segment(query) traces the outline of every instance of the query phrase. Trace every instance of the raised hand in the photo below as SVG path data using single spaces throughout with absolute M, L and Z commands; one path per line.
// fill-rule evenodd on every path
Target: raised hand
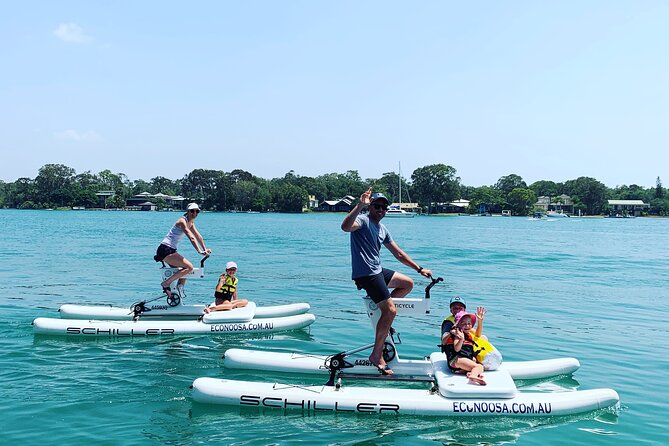
M 364 205 L 369 205 L 371 201 L 372 189 L 372 187 L 369 187 L 368 190 L 363 193 L 360 197 L 360 202 Z
M 484 307 L 480 306 L 482 307 L 477 307 L 476 314 L 477 319 L 479 320 L 483 320 L 485 315 L 487 312 L 487 311 Z

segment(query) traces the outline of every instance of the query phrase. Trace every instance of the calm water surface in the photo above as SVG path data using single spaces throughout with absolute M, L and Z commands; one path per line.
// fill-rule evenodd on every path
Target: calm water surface
M 343 215 L 200 214 L 197 225 L 214 254 L 207 265 L 210 277 L 188 284 L 190 303 L 208 303 L 218 274 L 229 259 L 239 263 L 239 295 L 263 305 L 309 301 L 318 320 L 307 330 L 251 338 L 194 336 L 158 339 L 69 339 L 34 335 L 30 322 L 37 316 L 57 317 L 57 307 L 64 303 L 106 303 L 122 306 L 160 294 L 158 268 L 152 259 L 156 246 L 179 215 L 172 213 L 26 211 L 0 210 L 0 223 L 4 229 L 0 244 L 0 443 L 39 444 L 217 444 L 522 444 L 668 444 L 665 421 L 669 408 L 667 367 L 669 280 L 669 219 L 576 219 L 532 222 L 524 218 L 436 217 L 384 221 L 399 244 L 422 265 L 447 279 L 433 290 L 432 315 L 399 319 L 394 325 L 402 334 L 401 354 L 405 358 L 420 358 L 437 349 L 440 322 L 451 295 L 465 296 L 471 307 L 484 304 L 489 311 L 484 330 L 508 360 L 540 359 L 562 356 L 578 357 L 583 367 L 571 378 L 519 384 L 540 391 L 609 387 L 618 391 L 622 402 L 620 412 L 605 411 L 551 419 L 472 419 L 288 413 L 197 405 L 191 401 L 189 385 L 199 376 L 315 383 L 320 379 L 224 369 L 221 356 L 227 348 L 239 347 L 329 354 L 371 342 L 372 331 L 350 276 L 348 236 L 338 229 Z M 383 264 L 411 275 L 422 290 L 427 281 L 396 262 L 386 250 Z M 185 241 L 181 250 L 191 259 L 198 257 Z

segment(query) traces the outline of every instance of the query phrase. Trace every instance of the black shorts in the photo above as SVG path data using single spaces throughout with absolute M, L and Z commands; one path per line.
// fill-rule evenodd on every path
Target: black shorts
M 156 254 L 153 259 L 157 262 L 160 262 L 164 260 L 165 257 L 174 253 L 177 252 L 177 249 L 171 247 L 164 244 L 161 244 L 157 249 Z
M 383 268 L 381 273 L 375 275 L 362 277 L 354 279 L 354 281 L 358 289 L 364 289 L 369 297 L 377 304 L 390 298 L 390 292 L 387 286 L 395 273 L 395 271 L 389 269 Z
M 215 292 L 216 304 L 219 304 L 226 301 L 231 301 L 233 297 L 233 294 L 229 293 L 219 292 L 221 291 L 217 291 Z

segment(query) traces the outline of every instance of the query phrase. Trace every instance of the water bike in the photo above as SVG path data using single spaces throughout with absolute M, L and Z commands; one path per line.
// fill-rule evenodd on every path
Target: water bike
M 304 328 L 315 321 L 315 315 L 307 313 L 311 307 L 306 303 L 300 303 L 263 307 L 259 307 L 253 302 L 249 302 L 246 306 L 230 310 L 205 313 L 206 305 L 185 305 L 183 301 L 186 293 L 173 281 L 171 285 L 172 295 L 167 297 L 165 303 L 151 303 L 166 297 L 161 295 L 153 299 L 133 303 L 129 308 L 115 307 L 107 305 L 83 305 L 65 304 L 59 308 L 60 318 L 37 318 L 33 322 L 35 332 L 40 334 L 93 337 L 134 336 L 150 336 L 184 334 L 205 334 L 269 333 Z M 193 279 L 203 279 L 205 275 L 204 263 L 208 255 L 201 260 L 199 268 L 195 268 L 186 278 Z M 172 276 L 180 268 L 168 268 L 163 263 L 162 274 L 163 281 Z
M 61 319 L 129 320 L 148 319 L 164 320 L 173 319 L 197 319 L 204 316 L 206 305 L 197 304 L 191 305 L 184 304 L 186 296 L 183 287 L 177 286 L 177 280 L 170 284 L 172 296 L 161 295 L 152 299 L 133 303 L 129 308 L 115 307 L 108 305 L 87 305 L 65 304 L 60 307 L 58 311 Z M 257 307 L 250 301 L 248 306 L 224 312 L 226 315 L 214 315 L 205 319 L 233 322 L 248 321 L 254 318 L 266 318 L 296 315 L 305 313 L 310 310 L 310 305 L 306 303 L 298 303 L 265 307 Z M 204 263 L 210 256 L 206 255 L 201 259 L 199 268 L 195 268 L 186 278 L 199 280 L 205 277 Z M 178 268 L 166 267 L 163 262 L 162 273 L 162 281 L 166 280 L 180 270 Z M 164 303 L 159 301 L 165 299 Z
M 401 342 L 400 335 L 391 331 L 384 346 L 384 357 L 394 375 L 382 375 L 363 352 L 372 348 L 372 344 L 327 356 L 298 353 L 287 353 L 234 349 L 226 350 L 224 357 L 225 368 L 324 375 L 328 379 L 323 385 L 311 386 L 276 383 L 244 381 L 203 377 L 195 380 L 192 385 L 192 396 L 195 402 L 262 408 L 297 409 L 310 413 L 333 412 L 465 416 L 552 416 L 585 412 L 619 405 L 619 395 L 612 389 L 552 392 L 526 392 L 518 389 L 514 380 L 540 379 L 563 375 L 570 375 L 581 366 L 576 358 L 559 358 L 532 361 L 504 362 L 495 370 L 487 370 L 484 374 L 487 386 L 472 385 L 465 375 L 455 374 L 449 370 L 445 356 L 440 350 L 421 360 L 401 359 L 396 348 Z M 394 300 L 398 315 L 429 313 L 430 289 L 441 280 L 433 277 L 422 299 L 405 298 Z M 388 382 L 396 381 L 429 383 L 429 388 L 423 390 L 383 387 L 359 387 L 343 385 L 341 381 L 363 379 Z M 378 307 L 367 295 L 362 301 L 374 328 L 380 315 Z

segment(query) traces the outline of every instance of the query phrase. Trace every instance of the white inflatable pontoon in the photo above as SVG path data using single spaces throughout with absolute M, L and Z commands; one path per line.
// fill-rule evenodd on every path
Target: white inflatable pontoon
M 348 387 L 339 383 L 335 385 L 305 386 L 290 384 L 242 381 L 211 378 L 197 378 L 193 383 L 192 398 L 198 403 L 292 410 L 301 410 L 308 413 L 331 412 L 459 416 L 471 417 L 477 416 L 538 417 L 574 414 L 617 406 L 619 402 L 619 396 L 614 390 L 604 389 L 564 392 L 522 392 L 517 389 L 509 371 L 502 369 L 484 372 L 487 386 L 472 385 L 465 375 L 454 375 L 448 369 L 445 356 L 439 351 L 430 356 L 434 382 L 430 389 L 422 390 L 382 387 Z
M 382 376 L 366 355 L 355 355 L 371 348 L 373 344 L 328 356 L 233 349 L 226 350 L 224 365 L 229 368 L 330 375 L 327 384 L 318 386 L 243 381 L 202 377 L 193 382 L 192 395 L 195 402 L 261 408 L 294 409 L 309 413 L 332 412 L 461 416 L 523 416 L 537 417 L 573 414 L 611 407 L 619 404 L 619 395 L 612 389 L 554 392 L 521 392 L 516 386 L 514 379 L 538 379 L 571 374 L 579 368 L 579 361 L 574 358 L 561 358 L 533 361 L 503 362 L 494 370 L 487 370 L 482 374 L 488 385 L 482 386 L 471 383 L 465 375 L 451 373 L 448 367 L 446 356 L 439 351 L 422 360 L 406 360 L 399 358 L 393 335 L 389 335 L 384 350 L 384 358 L 394 373 L 390 376 Z M 381 387 L 350 387 L 341 383 L 347 379 L 372 379 L 386 382 L 401 381 L 428 382 L 432 386 L 427 390 Z M 429 290 L 441 279 L 433 279 L 426 289 L 424 299 L 399 298 L 395 302 L 399 314 L 429 313 Z M 374 328 L 381 312 L 369 298 L 364 297 L 364 305 Z
M 299 329 L 309 326 L 315 321 L 315 315 L 308 313 L 281 317 L 256 319 L 245 321 L 226 321 L 219 317 L 215 320 L 211 318 L 199 320 L 141 320 L 117 321 L 45 318 L 36 318 L 33 322 L 35 334 L 92 337 L 119 337 L 158 336 L 188 334 L 202 334 L 223 335 L 253 333 L 273 333 L 283 331 Z M 221 313 L 231 313 L 234 309 L 229 312 L 218 312 L 207 314 L 217 316 Z
M 86 305 L 64 304 L 59 309 L 60 318 L 65 319 L 127 320 L 133 320 L 136 316 L 133 308 L 114 307 L 109 305 Z M 310 309 L 310 305 L 306 303 L 299 303 L 262 307 L 258 307 L 254 302 L 249 302 L 248 306 L 224 312 L 217 312 L 209 313 L 206 317 L 221 313 L 235 314 L 236 320 L 249 320 L 253 318 L 264 318 L 279 317 L 306 313 Z M 196 319 L 205 315 L 204 310 L 206 305 L 183 305 L 171 306 L 163 304 L 156 304 L 152 305 L 145 305 L 145 309 L 137 316 L 142 319 Z

